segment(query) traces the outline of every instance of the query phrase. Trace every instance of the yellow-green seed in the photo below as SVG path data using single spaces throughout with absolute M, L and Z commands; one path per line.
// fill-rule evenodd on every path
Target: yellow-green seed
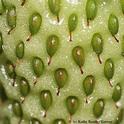
M 114 14 L 110 14 L 108 22 L 108 28 L 111 34 L 115 39 L 118 43 L 120 41 L 114 36 L 118 33 L 119 27 L 119 23 L 118 19 Z
M 50 35 L 47 39 L 46 45 L 46 49 L 49 56 L 50 56 L 49 60 L 48 65 L 50 65 L 51 61 L 52 58 L 58 49 L 59 45 L 59 40 L 58 36 L 54 35 Z
M 43 124 L 36 118 L 31 118 L 30 123 L 31 124 Z
M 122 38 L 121 46 L 122 52 L 121 50 L 121 55 L 124 56 L 124 35 Z
M 84 65 L 85 59 L 84 49 L 80 46 L 77 46 L 73 48 L 72 52 L 72 56 L 75 62 L 79 67 L 82 75 L 83 73 L 82 66 Z
M 105 103 L 103 99 L 98 99 L 95 103 L 93 107 L 93 113 L 96 118 L 98 118 L 103 114 Z
M 120 2 L 123 14 L 124 14 L 124 0 L 120 0 Z
M 52 95 L 50 91 L 48 90 L 43 90 L 42 92 L 41 90 L 40 97 L 41 104 L 45 111 L 47 111 L 50 107 L 52 104 L 53 99 L 52 101 Z M 46 116 L 46 115 L 45 114 L 45 116 Z
M 121 97 L 122 93 L 121 85 L 119 83 L 117 84 L 116 85 L 113 92 L 112 97 L 112 98 L 114 101 L 115 102 L 119 101 Z
M 17 44 L 16 49 L 16 56 L 19 58 L 17 59 L 22 59 L 24 55 L 25 46 L 24 45 L 23 41 L 21 41 Z
M 93 92 L 95 84 L 95 77 L 93 75 L 89 75 L 87 76 L 86 76 L 83 82 L 83 88 L 86 95 L 87 96 L 91 95 Z
M 24 96 L 24 97 L 28 95 L 30 91 L 30 87 L 28 81 L 28 80 L 23 77 L 21 77 L 20 80 L 19 84 L 20 88 L 20 93 L 21 91 L 22 96 Z
M 70 114 L 70 115 L 74 115 L 78 109 L 79 107 L 79 99 L 75 96 L 68 96 L 66 100 L 66 105 L 67 109 Z
M 3 5 L 3 0 L 0 0 L 0 15 L 2 15 L 5 10 L 4 6 Z
M 2 49 L 3 43 L 3 39 L 1 31 L 0 33 L 0 55 L 3 51 L 3 47 Z
M 123 122 L 124 116 L 124 109 L 122 108 L 121 108 L 115 121 L 114 124 L 121 124 L 122 120 Z
M 22 119 L 23 113 L 22 108 L 20 103 L 19 102 L 15 100 L 12 105 L 13 111 L 14 113 L 17 117 L 21 117 Z
M 12 124 L 10 122 L 10 118 L 7 116 L 6 115 L 3 119 L 3 124 Z
M 59 22 L 60 18 L 59 20 L 59 16 L 61 5 L 61 0 L 48 0 L 48 5 L 51 12 L 51 13 L 57 17 L 57 21 Z
M 42 58 L 37 57 L 33 57 L 32 64 L 33 70 L 36 76 L 39 77 L 43 74 L 44 68 L 44 64 L 42 60 L 40 59 Z
M 92 38 L 91 43 L 93 50 L 97 55 L 100 63 L 101 65 L 102 62 L 100 58 L 100 55 L 103 51 L 103 39 L 100 33 L 95 33 Z
M 61 88 L 63 88 L 67 82 L 68 78 L 68 74 L 65 68 L 59 68 L 57 69 L 56 69 L 54 73 L 54 77 L 58 87 L 58 90 L 57 95 L 59 95 L 60 89 Z
M 104 74 L 108 81 L 109 81 L 110 85 L 111 87 L 112 85 L 110 82 L 110 81 L 113 77 L 114 73 L 114 64 L 111 58 L 109 58 L 105 61 L 104 70 Z
M 72 41 L 72 34 L 71 33 L 76 29 L 78 22 L 78 17 L 76 13 L 72 13 L 69 17 L 68 22 L 68 26 L 70 37 L 70 41 Z
M 9 35 L 10 33 L 16 26 L 16 17 L 17 19 L 16 11 L 16 7 L 13 5 L 9 7 L 7 11 L 7 23 L 10 28 L 11 28 L 8 33 Z
M 66 124 L 66 123 L 64 119 L 55 119 L 52 124 Z
M 97 5 L 95 0 L 87 0 L 86 7 L 86 11 L 87 21 L 87 25 L 89 25 L 89 20 L 92 20 L 96 17 L 97 13 Z

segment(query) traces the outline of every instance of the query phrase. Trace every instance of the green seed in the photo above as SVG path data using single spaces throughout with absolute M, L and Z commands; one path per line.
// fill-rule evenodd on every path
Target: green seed
M 105 103 L 103 99 L 98 99 L 95 103 L 93 109 L 93 113 L 96 118 L 98 118 L 103 114 Z
M 85 57 L 84 53 L 84 49 L 80 46 L 77 46 L 73 48 L 72 52 L 72 56 L 75 62 L 79 67 L 80 69 L 82 75 L 83 73 L 82 66 L 84 65 Z
M 31 124 L 43 124 L 36 118 L 31 118 L 30 123 Z
M 45 113 L 44 117 L 46 117 L 46 111 L 48 111 L 48 110 L 52 104 L 53 99 L 52 101 L 52 95 L 50 91 L 48 90 L 43 90 L 42 92 L 41 90 L 40 96 L 41 104 L 45 111 Z
M 119 83 L 117 84 L 116 85 L 113 92 L 112 97 L 112 98 L 114 101 L 115 102 L 119 101 L 121 97 L 122 92 L 121 85 Z
M 124 0 L 120 0 L 120 2 L 123 14 L 124 14 Z
M 0 0 L 0 15 L 2 15 L 5 10 L 4 6 L 3 5 L 3 0 Z
M 10 124 L 10 118 L 6 116 L 3 118 L 3 124 Z
M 22 117 L 23 115 L 21 104 L 19 102 L 15 100 L 13 103 L 12 107 L 13 109 L 14 114 L 18 117 Z
M 3 51 L 3 47 L 2 49 L 3 43 L 3 39 L 1 31 L 0 33 L 0 55 Z
M 53 121 L 53 124 L 66 124 L 65 120 L 63 119 L 57 119 Z
M 87 0 L 86 7 L 86 11 L 87 21 L 87 25 L 89 25 L 89 20 L 92 20 L 96 17 L 97 13 L 97 5 L 95 0 Z
M 20 91 L 22 95 L 23 97 L 24 95 L 24 97 L 28 95 L 30 91 L 30 87 L 28 82 L 27 79 L 26 79 L 23 77 L 21 77 L 20 82 L 19 86 L 20 84 Z
M 38 57 L 34 57 L 32 61 L 32 65 L 34 72 L 38 78 L 39 77 L 43 74 L 44 67 L 44 64 L 42 60 L 40 60 L 42 59 Z
M 67 97 L 66 101 L 66 105 L 67 109 L 70 114 L 71 115 L 75 114 L 78 109 L 79 105 L 79 99 L 75 96 L 71 96 Z
M 104 70 L 104 74 L 107 79 L 108 80 L 111 87 L 112 87 L 112 85 L 110 81 L 112 78 L 114 74 L 114 64 L 111 58 L 110 58 L 105 61 Z
M 17 19 L 16 11 L 16 7 L 13 5 L 9 7 L 7 13 L 7 23 L 10 28 L 11 28 L 8 33 L 9 35 L 10 33 L 16 26 L 16 17 Z
M 19 58 L 17 59 L 22 59 L 24 55 L 24 43 L 21 41 L 17 44 L 16 49 L 16 56 Z
M 115 36 L 118 32 L 119 28 L 119 24 L 118 19 L 114 14 L 110 14 L 108 22 L 108 28 L 111 34 L 115 39 L 118 43 L 119 41 Z
M 102 62 L 100 58 L 100 54 L 102 53 L 103 49 L 103 39 L 100 33 L 95 33 L 92 38 L 91 43 L 93 50 L 97 55 L 99 60 L 100 65 Z
M 124 109 L 122 109 L 124 108 L 120 109 L 120 111 L 116 119 L 114 124 L 121 124 L 122 120 L 123 122 L 124 114 Z
M 95 83 L 95 77 L 91 75 L 90 75 L 86 76 L 86 77 L 83 82 L 83 88 L 85 92 L 86 96 L 87 96 L 91 95 L 94 89 Z
M 124 56 L 124 35 L 122 38 L 121 48 L 122 50 L 121 55 Z
M 50 65 L 51 61 L 51 59 L 56 52 L 59 46 L 59 38 L 55 35 L 50 35 L 47 40 L 46 45 L 47 52 L 50 57 L 49 60 L 48 65 Z
M 61 5 L 61 0 L 48 0 L 49 10 L 50 8 L 51 13 L 57 17 L 57 18 L 58 23 L 60 19 L 59 18 L 60 9 Z
M 60 90 L 60 88 L 63 88 L 67 82 L 68 78 L 68 74 L 65 68 L 59 68 L 55 70 L 54 75 L 58 88 L 57 96 L 58 94 L 59 96 Z
M 78 18 L 77 14 L 73 13 L 69 16 L 68 23 L 68 25 L 70 37 L 70 41 L 72 41 L 72 32 L 76 29 L 78 22 Z

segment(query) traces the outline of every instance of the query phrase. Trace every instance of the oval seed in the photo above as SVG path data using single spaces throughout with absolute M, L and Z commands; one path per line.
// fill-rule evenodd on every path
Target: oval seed
M 22 119 L 23 114 L 21 104 L 17 101 L 15 100 L 13 103 L 12 107 L 13 109 L 14 114 L 18 117 L 21 117 Z
M 100 33 L 95 33 L 92 38 L 91 43 L 93 50 L 93 51 L 97 54 L 98 58 L 100 65 L 102 62 L 100 58 L 100 54 L 102 53 L 103 49 L 103 39 Z
M 3 47 L 2 49 L 3 43 L 3 39 L 1 31 L 0 33 L 0 55 L 3 51 Z
M 124 114 L 124 109 L 122 109 L 124 108 L 120 109 L 120 111 L 116 119 L 114 124 L 121 124 L 122 120 L 123 122 Z
M 84 65 L 85 57 L 84 53 L 84 49 L 80 46 L 77 46 L 73 48 L 72 52 L 72 56 L 75 62 L 79 67 L 80 69 L 82 75 L 83 73 L 82 66 Z
M 30 124 L 43 124 L 36 118 L 31 118 Z
M 76 29 L 78 21 L 78 19 L 77 14 L 73 13 L 69 16 L 68 23 L 69 33 L 70 37 L 70 41 L 72 41 L 72 32 Z
M 53 121 L 53 124 L 66 124 L 65 120 L 63 119 L 57 119 Z
M 16 49 L 16 56 L 19 58 L 17 59 L 22 59 L 24 55 L 24 43 L 21 41 L 17 44 Z
M 119 28 L 119 24 L 118 19 L 114 14 L 110 14 L 108 22 L 108 28 L 111 34 L 115 39 L 118 43 L 119 41 L 116 37 L 115 35 L 118 33 Z
M 86 77 L 83 82 L 83 88 L 86 95 L 87 96 L 91 95 L 94 89 L 95 83 L 95 77 L 91 75 L 90 75 L 86 76 Z M 86 101 L 87 103 L 87 100 Z
M 108 80 L 111 87 L 112 87 L 112 85 L 110 81 L 112 78 L 114 74 L 114 64 L 111 58 L 110 58 L 105 61 L 104 70 L 104 74 L 107 79 Z
M 124 0 L 120 0 L 120 2 L 123 14 L 124 14 Z
M 32 36 L 36 34 L 37 34 L 40 29 L 40 28 L 42 21 L 42 16 L 37 12 L 35 12 L 30 16 L 29 21 L 29 26 L 30 34 L 27 40 L 28 41 L 30 41 L 31 37 Z
M 6 70 L 9 77 L 13 79 L 13 84 L 12 84 L 14 87 L 16 76 L 15 67 L 11 61 L 9 60 L 7 60 L 6 65 Z
M 124 56 L 124 35 L 122 38 L 121 48 L 122 50 L 121 55 Z
M 58 88 L 58 90 L 57 94 L 58 96 L 60 92 L 60 88 L 63 88 L 67 82 L 68 78 L 68 74 L 66 70 L 67 69 L 61 68 L 59 68 L 55 70 L 54 75 Z
M 5 10 L 4 6 L 3 5 L 3 0 L 0 0 L 0 15 L 2 15 Z
M 88 27 L 89 25 L 89 20 L 92 20 L 96 17 L 97 13 L 97 5 L 95 0 L 87 0 L 86 6 L 86 10 L 87 22 Z
M 23 97 L 24 95 L 24 97 L 28 95 L 30 91 L 30 87 L 28 82 L 27 79 L 26 79 L 23 77 L 21 77 L 20 82 L 19 86 L 20 84 L 20 91 L 22 95 Z
M 44 117 L 46 117 L 46 113 L 49 108 L 52 104 L 52 95 L 50 91 L 48 90 L 43 90 L 42 92 L 41 90 L 40 96 L 41 104 L 45 111 Z
M 103 99 L 98 99 L 95 103 L 93 109 L 93 113 L 96 118 L 99 118 L 103 113 L 105 104 Z
M 51 13 L 55 15 L 57 18 L 58 23 L 60 19 L 59 18 L 60 9 L 61 5 L 60 7 L 61 3 L 61 0 L 48 0 L 49 10 L 50 8 Z
M 34 57 L 32 61 L 32 65 L 34 72 L 38 78 L 39 77 L 43 74 L 44 67 L 44 64 L 42 60 L 40 60 L 42 59 L 38 57 Z
M 112 97 L 112 98 L 114 101 L 115 102 L 119 101 L 121 97 L 122 92 L 121 85 L 119 83 L 117 84 L 116 85 L 113 92 Z
M 10 124 L 10 118 L 6 116 L 3 118 L 3 124 Z
M 16 26 L 16 17 L 17 19 L 16 11 L 16 7 L 12 5 L 12 6 L 9 7 L 7 13 L 7 23 L 10 28 L 11 28 L 8 33 L 9 35 L 10 33 Z
M 50 65 L 52 56 L 55 54 L 59 46 L 59 38 L 55 35 L 50 35 L 47 40 L 46 46 L 47 52 L 50 57 L 49 60 L 48 65 Z

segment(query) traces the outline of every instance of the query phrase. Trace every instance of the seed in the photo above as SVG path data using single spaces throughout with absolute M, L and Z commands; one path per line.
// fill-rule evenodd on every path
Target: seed
M 21 41 L 17 44 L 16 49 L 16 57 L 17 55 L 18 59 L 22 59 L 24 55 L 24 47 L 25 47 L 23 42 Z
M 120 0 L 120 2 L 123 14 L 124 14 L 124 0 Z
M 86 6 L 86 10 L 87 22 L 87 26 L 89 26 L 89 20 L 94 20 L 95 16 L 96 18 L 97 12 L 97 5 L 95 0 L 87 0 Z
M 75 96 L 68 96 L 66 100 L 66 106 L 68 111 L 70 115 L 69 120 L 70 123 L 72 120 L 71 116 L 75 114 L 79 107 L 79 99 Z
M 9 32 L 7 33 L 10 34 L 12 30 L 16 27 L 16 17 L 17 19 L 16 11 L 16 7 L 13 5 L 9 7 L 7 13 L 7 23 L 10 28 Z
M 124 109 L 122 108 L 121 108 L 117 117 L 114 124 L 121 124 L 122 120 L 123 122 L 124 114 Z
M 16 77 L 15 67 L 11 61 L 9 60 L 7 60 L 6 65 L 6 70 L 9 77 L 13 79 L 13 83 L 12 86 L 14 86 L 15 85 L 15 81 Z
M 84 65 L 85 57 L 84 53 L 84 49 L 80 46 L 77 46 L 73 48 L 72 52 L 72 56 L 75 62 L 79 67 L 80 69 L 82 75 L 83 73 L 82 66 Z
M 53 124 L 66 124 L 65 120 L 63 119 L 55 119 L 53 122 Z
M 28 41 L 30 41 L 31 37 L 32 36 L 36 34 L 37 34 L 40 29 L 40 28 L 42 21 L 42 17 L 39 13 L 35 12 L 30 16 L 29 21 L 29 26 L 30 34 L 27 40 Z
M 108 28 L 111 34 L 118 43 L 119 41 L 116 37 L 115 35 L 118 33 L 119 28 L 119 24 L 118 19 L 114 14 L 110 14 L 108 22 Z
M 0 15 L 2 15 L 5 10 L 4 6 L 3 5 L 3 0 L 0 0 Z
M 104 70 L 104 74 L 107 79 L 108 80 L 111 87 L 112 87 L 112 83 L 109 81 L 113 78 L 114 72 L 114 64 L 111 58 L 110 58 L 105 61 Z
M 3 50 L 2 48 L 3 44 L 3 39 L 1 31 L 0 33 L 0 54 L 2 54 Z
M 100 54 L 102 53 L 103 49 L 103 39 L 100 33 L 95 33 L 92 38 L 91 44 L 94 52 L 97 54 L 98 58 L 100 64 L 102 64 L 102 62 L 100 58 Z
M 91 95 L 94 89 L 95 83 L 95 77 L 91 75 L 90 75 L 86 76 L 86 77 L 83 82 L 83 88 L 86 95 L 87 96 Z M 86 98 L 86 102 L 89 102 L 87 100 Z
M 59 40 L 58 36 L 54 35 L 50 35 L 47 40 L 46 46 L 47 52 L 50 58 L 49 59 L 48 65 L 50 65 L 51 61 L 51 60 L 53 56 L 56 52 L 59 46 Z
M 63 88 L 67 82 L 68 78 L 68 74 L 65 68 L 59 68 L 55 70 L 54 75 L 58 88 L 57 96 L 58 94 L 59 96 L 60 90 L 60 88 Z
M 103 114 L 105 103 L 103 99 L 98 99 L 95 103 L 93 109 L 93 113 L 96 118 L 98 118 Z
M 122 38 L 121 48 L 122 50 L 121 55 L 124 56 L 124 35 Z
M 26 1 L 27 0 L 22 0 L 21 6 L 25 6 L 24 5 Z
M 33 57 L 32 64 L 33 70 L 37 77 L 40 77 L 43 73 L 44 68 L 44 64 L 42 60 L 40 59 L 42 58 L 37 57 Z
M 74 13 L 72 13 L 69 17 L 68 21 L 68 25 L 69 31 L 70 41 L 72 41 L 72 32 L 76 29 L 78 21 L 78 16 Z
M 30 123 L 31 124 L 43 124 L 36 118 L 31 118 Z
M 57 17 L 57 18 L 58 23 L 60 19 L 59 18 L 60 9 L 61 5 L 61 0 L 48 0 L 48 5 L 51 12 L 51 13 Z
M 113 101 L 116 102 L 120 100 L 122 92 L 121 85 L 119 83 L 117 84 L 116 85 L 113 92 L 112 97 Z
M 10 118 L 6 116 L 3 118 L 3 124 L 10 124 Z
M 48 90 L 43 90 L 42 92 L 41 90 L 40 98 L 42 107 L 44 108 L 45 112 L 44 117 L 46 117 L 46 113 L 51 105 L 52 105 L 52 100 L 53 102 L 52 97 L 52 95 L 50 91 Z

